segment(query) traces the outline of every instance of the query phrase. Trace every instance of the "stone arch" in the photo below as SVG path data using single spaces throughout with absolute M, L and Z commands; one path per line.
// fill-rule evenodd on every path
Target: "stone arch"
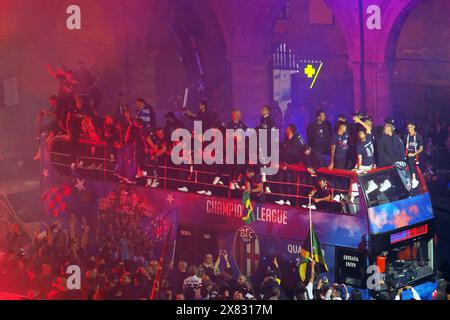
M 219 26 L 214 15 L 209 8 L 209 3 L 204 0 L 193 1 L 189 0 L 169 0 L 165 1 L 151 0 L 130 3 L 132 10 L 127 16 L 129 28 L 128 34 L 123 34 L 122 41 L 127 48 L 125 52 L 125 64 L 129 66 L 127 78 L 128 90 L 132 96 L 142 96 L 157 106 L 162 104 L 166 110 L 179 111 L 181 105 L 175 105 L 182 102 L 184 88 L 192 85 L 186 65 L 186 61 L 191 58 L 183 56 L 187 47 L 185 43 L 180 46 L 180 41 L 183 36 L 183 28 L 177 28 L 180 18 L 179 7 L 185 5 L 191 9 L 190 14 L 194 14 L 202 30 L 201 38 L 197 40 L 208 83 L 211 81 L 214 85 L 222 79 L 229 77 L 225 55 L 225 43 Z M 196 104 L 191 93 L 189 104 Z M 208 25 L 209 28 L 202 28 L 201 24 Z M 230 90 L 224 89 L 225 94 Z
M 378 5 L 381 10 L 381 21 L 382 25 L 381 30 L 366 30 L 365 25 L 366 21 L 364 19 L 364 66 L 361 70 L 361 57 L 359 14 L 359 5 L 357 1 L 352 2 L 343 0 L 325 0 L 336 15 L 336 19 L 343 29 L 346 37 L 350 61 L 349 62 L 354 75 L 354 85 L 355 107 L 357 108 L 362 104 L 366 105 L 365 111 L 374 116 L 376 122 L 382 122 L 387 115 L 392 114 L 391 82 L 392 72 L 392 59 L 401 26 L 408 15 L 421 0 L 402 0 L 392 1 L 384 0 L 372 1 L 372 4 Z M 365 95 L 361 90 L 361 84 L 362 72 L 364 72 L 365 90 Z M 364 6 L 363 11 L 363 18 L 367 17 Z

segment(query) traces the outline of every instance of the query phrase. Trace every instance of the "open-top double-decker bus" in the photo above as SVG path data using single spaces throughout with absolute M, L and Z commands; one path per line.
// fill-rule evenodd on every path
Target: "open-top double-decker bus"
M 214 173 L 160 165 L 160 187 L 148 188 L 138 184 L 124 185 L 114 181 L 113 164 L 101 157 L 96 158 L 80 156 L 84 163 L 74 171 L 69 168 L 69 156 L 63 152 L 57 153 L 44 152 L 41 161 L 43 173 L 41 184 L 44 195 L 58 187 L 68 186 L 71 190 L 64 205 L 66 210 L 74 214 L 81 214 L 94 221 L 100 213 L 99 202 L 110 194 L 123 192 L 138 195 L 147 206 L 149 219 L 170 220 L 174 235 L 170 238 L 169 260 L 176 261 L 183 259 L 192 264 L 199 264 L 206 253 L 218 254 L 218 250 L 227 250 L 233 270 L 248 275 L 256 282 L 260 280 L 275 256 L 281 264 L 282 285 L 298 278 L 299 253 L 307 236 L 309 225 L 308 195 L 313 187 L 313 180 L 302 166 L 291 166 L 296 173 L 297 180 L 293 183 L 292 206 L 279 206 L 272 201 L 281 195 L 276 191 L 281 182 L 269 179 L 268 183 L 272 189 L 264 204 L 254 204 L 255 221 L 249 225 L 244 224 L 242 217 L 245 211 L 241 202 L 242 190 L 229 190 L 226 185 L 212 184 Z M 319 169 L 317 173 L 341 188 L 330 188 L 334 199 L 329 209 L 311 210 L 312 222 L 321 245 L 328 268 L 320 277 L 326 276 L 330 282 L 345 283 L 351 287 L 364 289 L 366 293 L 412 285 L 423 299 L 430 298 L 434 288 L 435 243 L 434 218 L 430 197 L 420 169 L 417 174 L 421 184 L 413 190 L 404 178 L 402 169 L 389 167 L 358 174 L 350 171 Z M 376 265 L 383 281 L 367 288 L 369 274 L 368 267 Z M 179 186 L 186 186 L 185 192 L 177 191 Z M 381 185 L 389 180 L 389 189 Z M 199 190 L 208 190 L 207 195 Z M 403 298 L 409 298 L 406 291 Z M 184 179 L 189 174 L 192 179 Z M 42 150 L 48 150 L 43 144 Z M 55 217 L 47 215 L 50 220 Z

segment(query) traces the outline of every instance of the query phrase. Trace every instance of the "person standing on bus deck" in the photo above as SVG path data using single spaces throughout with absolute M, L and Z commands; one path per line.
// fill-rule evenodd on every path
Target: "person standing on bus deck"
M 355 169 L 359 171 L 369 171 L 375 168 L 374 153 L 374 148 L 373 139 L 371 134 L 367 134 L 362 129 L 358 134 L 358 138 L 359 140 L 356 147 L 357 157 L 357 163 Z
M 295 192 L 295 188 L 292 184 L 296 182 L 296 173 L 288 168 L 288 164 L 299 164 L 301 160 L 301 151 L 304 144 L 303 138 L 297 132 L 297 127 L 293 124 L 289 124 L 286 130 L 286 137 L 280 147 L 280 160 L 279 181 L 281 182 L 280 193 L 286 195 L 281 199 L 274 202 L 278 204 L 290 206 L 291 204 L 290 200 Z
M 192 112 L 186 108 L 184 109 L 183 110 L 185 116 L 190 119 L 194 121 L 201 121 L 202 125 L 203 132 L 213 127 L 213 116 L 210 112 L 206 100 L 200 100 L 198 103 L 198 112 Z
M 385 119 L 385 123 L 383 127 L 383 131 L 380 135 L 377 140 L 377 163 L 378 167 L 385 167 L 392 166 L 397 160 L 394 141 L 394 137 L 395 123 L 391 116 Z
M 238 189 L 240 188 L 238 183 L 241 179 L 244 172 L 245 164 L 228 164 L 229 182 L 229 189 L 232 190 Z M 240 109 L 233 109 L 231 115 L 231 121 L 227 123 L 226 128 L 235 131 L 242 130 L 244 134 L 248 127 L 246 125 L 242 120 L 242 115 Z M 238 151 L 237 147 L 241 141 L 239 141 L 239 135 L 234 137 L 235 141 L 233 141 L 234 145 L 233 151 L 234 149 L 233 159 L 237 159 L 237 155 Z M 214 186 L 220 182 L 220 177 L 218 174 L 213 181 Z
M 357 134 L 358 138 L 358 142 L 356 144 L 356 157 L 357 155 L 355 170 L 358 171 L 370 171 L 375 167 L 374 146 L 372 132 L 372 128 L 363 121 L 358 116 L 354 116 L 353 120 L 355 124 L 361 125 L 362 129 L 359 130 Z
M 328 167 L 329 170 L 338 169 L 342 170 L 346 170 L 350 169 L 351 165 L 349 158 L 349 135 L 347 132 L 347 124 L 344 122 L 338 122 L 336 125 L 336 132 L 333 134 L 331 142 L 330 163 Z M 332 181 L 337 189 L 345 190 L 348 186 L 347 179 L 336 177 Z M 341 194 L 337 194 L 338 198 L 342 196 Z
M 144 135 L 147 136 L 149 135 L 155 130 L 156 126 L 156 118 L 155 113 L 153 107 L 149 104 L 142 98 L 138 98 L 135 103 L 136 109 L 136 118 L 141 119 L 142 119 L 144 126 Z
M 355 172 L 365 171 L 369 171 L 375 168 L 374 146 L 373 139 L 370 128 L 367 134 L 367 127 L 366 130 L 360 130 L 358 133 L 358 142 L 356 146 L 357 161 L 356 165 L 354 169 Z M 378 187 L 373 180 L 369 180 L 367 188 L 367 193 L 370 193 L 377 189 Z
M 258 132 L 261 129 L 267 131 L 267 144 L 264 146 L 261 145 L 261 141 L 262 140 L 258 139 L 258 151 L 260 154 L 263 149 L 267 150 L 267 154 L 271 156 L 271 140 L 272 130 L 277 128 L 274 118 L 271 114 L 271 107 L 268 105 L 263 105 L 261 109 L 261 113 L 260 122 L 256 128 Z M 269 185 L 267 176 L 264 173 L 262 177 L 265 185 L 265 193 L 272 193 Z
M 329 154 L 330 143 L 332 134 L 332 127 L 330 122 L 326 120 L 326 113 L 322 110 L 316 111 L 316 117 L 315 121 L 310 124 L 307 129 L 307 141 L 309 146 L 311 146 L 312 150 L 317 156 L 321 161 L 321 166 L 325 165 L 325 162 L 323 156 Z
M 396 166 L 398 168 L 403 170 L 400 171 L 401 175 L 402 181 L 406 181 L 405 172 L 403 169 L 407 167 L 406 166 L 405 147 L 401 139 L 395 132 L 395 120 L 391 117 L 387 117 L 385 120 L 385 124 L 383 128 L 383 132 L 377 140 L 377 163 L 378 167 Z M 392 185 L 388 178 L 382 182 L 380 188 L 380 192 L 383 192 L 389 189 Z
M 407 133 L 405 134 L 404 141 L 406 148 L 406 152 L 407 162 L 412 178 L 411 184 L 413 189 L 417 188 L 419 184 L 416 175 L 416 165 L 418 164 L 418 160 L 420 153 L 422 153 L 424 149 L 423 139 L 421 135 L 415 131 L 416 126 L 412 120 L 407 123 Z
M 328 167 L 329 170 L 336 169 L 340 169 L 347 170 L 349 167 L 348 159 L 349 143 L 349 136 L 347 132 L 347 126 L 345 122 L 339 122 L 336 127 L 337 128 L 336 132 L 332 137 L 331 142 L 330 163 Z

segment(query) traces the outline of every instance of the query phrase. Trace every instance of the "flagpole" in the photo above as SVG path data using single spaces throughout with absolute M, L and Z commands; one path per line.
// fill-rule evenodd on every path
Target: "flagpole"
M 312 261 L 314 258 L 313 246 L 312 229 L 312 199 L 310 195 L 309 197 L 309 227 L 310 239 L 311 253 Z

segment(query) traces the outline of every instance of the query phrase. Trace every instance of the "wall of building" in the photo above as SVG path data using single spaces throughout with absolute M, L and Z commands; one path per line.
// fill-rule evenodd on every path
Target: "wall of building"
M 101 109 L 104 114 L 110 110 L 117 92 L 126 91 L 130 101 L 139 96 L 146 98 L 158 108 L 166 110 L 178 110 L 177 98 L 167 101 L 167 97 L 177 96 L 179 101 L 185 87 L 190 85 L 184 66 L 180 64 L 177 48 L 168 26 L 177 19 L 177 8 L 182 4 L 191 6 L 202 30 L 199 42 L 208 80 L 221 98 L 214 108 L 225 116 L 231 107 L 240 107 L 250 118 L 257 120 L 261 105 L 271 101 L 272 89 L 270 64 L 274 44 L 280 41 L 287 42 L 299 57 L 323 57 L 326 63 L 318 87 L 317 102 L 324 97 L 343 110 L 358 108 L 365 99 L 366 111 L 379 120 L 393 113 L 392 104 L 399 105 L 402 109 L 415 110 L 426 103 L 443 105 L 448 99 L 449 76 L 448 23 L 447 14 L 450 3 L 445 0 L 381 0 L 363 1 L 364 8 L 371 4 L 378 4 L 381 9 L 382 28 L 378 30 L 364 30 L 364 50 L 360 46 L 358 0 L 291 0 L 292 19 L 283 21 L 278 18 L 288 0 L 132 0 L 76 0 L 82 10 L 82 31 L 69 31 L 66 27 L 66 9 L 74 1 L 64 0 L 31 1 L 27 0 L 1 0 L 0 7 L 0 79 L 17 79 L 18 102 L 6 107 L 2 102 L 5 98 L 0 96 L 0 137 L 11 135 L 13 139 L 0 139 L 0 152 L 24 150 L 32 155 L 34 149 L 34 120 L 36 112 L 57 89 L 58 85 L 46 72 L 45 64 L 74 66 L 80 60 L 87 62 L 95 57 L 94 72 L 98 77 L 98 85 L 104 96 Z M 332 18 L 332 24 L 311 24 L 310 5 L 320 3 L 328 8 L 330 14 L 313 18 L 319 20 Z M 361 51 L 364 51 L 365 92 L 361 91 Z
M 406 117 L 415 117 L 424 115 L 429 109 L 440 109 L 443 115 L 449 109 L 450 93 L 450 21 L 448 17 L 450 10 L 450 2 L 445 0 L 428 0 L 421 3 L 413 10 L 407 19 L 400 33 L 396 54 L 395 67 L 393 75 L 393 101 L 398 111 L 404 113 Z

